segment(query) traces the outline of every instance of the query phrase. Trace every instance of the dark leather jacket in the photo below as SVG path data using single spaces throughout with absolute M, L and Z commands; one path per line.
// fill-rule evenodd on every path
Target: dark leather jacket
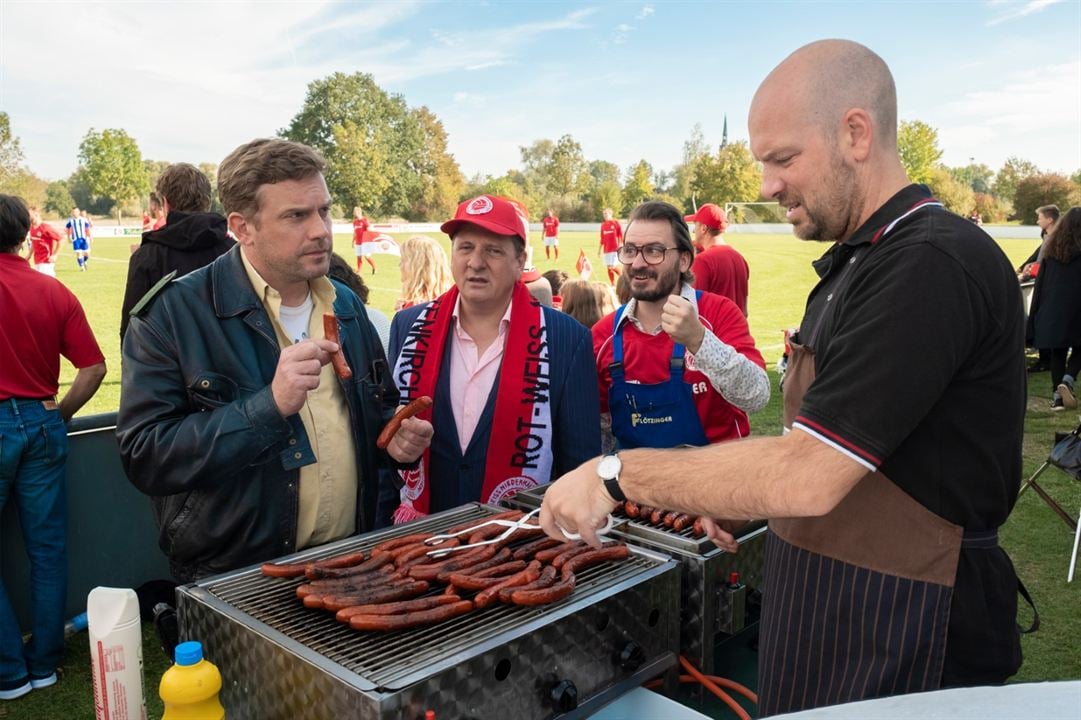
M 123 343 L 122 388 L 116 434 L 128 479 L 151 498 L 160 532 L 159 545 L 169 558 L 174 576 L 183 582 L 295 552 L 299 493 L 299 468 L 317 461 L 299 416 L 281 417 L 274 403 L 270 388 L 280 352 L 271 321 L 248 278 L 237 246 L 209 265 L 169 284 L 133 317 Z M 343 350 L 355 375 L 342 384 L 354 430 L 358 473 L 356 528 L 359 533 L 373 527 L 379 467 L 393 464 L 386 454 L 375 449 L 375 438 L 396 407 L 398 395 L 387 370 L 384 352 L 361 301 L 345 285 L 332 280 L 338 295 L 333 307 L 340 324 Z

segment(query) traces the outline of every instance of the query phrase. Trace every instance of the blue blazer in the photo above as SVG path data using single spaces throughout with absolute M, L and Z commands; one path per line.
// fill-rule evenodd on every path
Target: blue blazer
M 590 332 L 573 318 L 551 308 L 543 307 L 549 347 L 553 436 L 553 480 L 600 453 L 599 398 Z M 430 455 L 430 512 L 438 512 L 480 499 L 499 379 L 495 383 L 467 448 L 461 449 L 451 404 L 457 396 L 449 386 L 451 341 L 445 345 L 434 401 L 432 421 L 434 432 Z M 377 511 L 377 526 L 389 525 L 392 513 L 399 503 L 399 480 L 396 473 L 386 471 L 382 473 Z M 398 312 L 392 321 L 389 356 L 391 367 L 395 365 L 409 328 L 425 306 L 419 305 Z

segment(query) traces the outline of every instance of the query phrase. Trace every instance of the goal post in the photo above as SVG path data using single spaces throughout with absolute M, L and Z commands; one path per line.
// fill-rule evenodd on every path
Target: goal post
M 785 217 L 786 211 L 778 202 L 730 202 L 725 204 L 725 212 L 730 223 L 739 224 L 782 223 L 788 223 Z

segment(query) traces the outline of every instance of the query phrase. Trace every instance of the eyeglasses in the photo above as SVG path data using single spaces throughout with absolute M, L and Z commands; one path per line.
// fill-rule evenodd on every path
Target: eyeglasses
M 618 255 L 619 260 L 625 264 L 631 264 L 640 252 L 648 265 L 655 265 L 661 263 L 665 259 L 667 251 L 680 251 L 679 247 L 668 247 L 657 244 L 652 244 L 641 247 L 625 244 L 619 248 Z

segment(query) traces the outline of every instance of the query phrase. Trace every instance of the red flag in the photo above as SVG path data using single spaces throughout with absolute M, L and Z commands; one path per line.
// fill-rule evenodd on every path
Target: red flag
M 587 256 L 583 249 L 581 249 L 576 263 L 576 268 L 580 276 L 587 267 L 591 268 L 591 265 Z

